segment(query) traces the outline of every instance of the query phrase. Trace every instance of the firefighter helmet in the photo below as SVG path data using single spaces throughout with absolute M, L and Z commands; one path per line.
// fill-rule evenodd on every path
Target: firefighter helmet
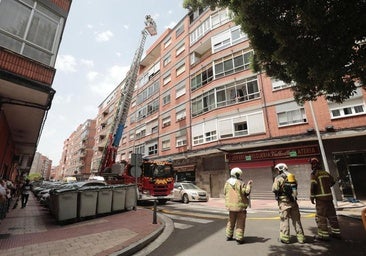
M 280 163 L 276 165 L 275 168 L 276 169 L 281 173 L 286 172 L 288 169 L 287 165 L 283 163 Z
M 240 168 L 236 167 L 235 167 L 231 169 L 230 175 L 236 177 L 240 177 L 242 174 L 242 170 Z
M 287 177 L 288 182 L 292 182 L 290 183 L 295 182 L 296 182 L 295 175 L 291 173 L 290 172 L 287 176 Z
M 311 157 L 310 162 L 312 169 L 319 168 L 320 168 L 320 163 L 318 159 L 319 158 L 312 158 Z

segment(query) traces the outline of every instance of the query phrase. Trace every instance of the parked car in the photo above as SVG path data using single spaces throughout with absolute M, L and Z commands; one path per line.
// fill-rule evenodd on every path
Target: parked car
M 209 198 L 208 193 L 194 184 L 189 182 L 176 182 L 174 185 L 173 193 L 173 197 L 172 201 L 180 201 L 186 204 L 190 202 L 191 201 L 200 201 L 207 202 Z

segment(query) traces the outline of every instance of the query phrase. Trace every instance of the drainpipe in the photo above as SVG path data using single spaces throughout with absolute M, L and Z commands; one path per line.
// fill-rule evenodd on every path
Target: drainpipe
M 321 153 L 323 160 L 325 171 L 330 174 L 329 168 L 328 164 L 327 159 L 322 141 L 321 135 L 320 134 L 316 117 L 314 111 L 312 103 L 312 101 L 309 101 L 310 108 L 314 123 L 315 129 L 317 136 L 318 141 Z M 332 185 L 331 189 L 333 200 L 334 206 L 337 207 L 338 207 L 337 201 L 335 193 L 333 186 Z

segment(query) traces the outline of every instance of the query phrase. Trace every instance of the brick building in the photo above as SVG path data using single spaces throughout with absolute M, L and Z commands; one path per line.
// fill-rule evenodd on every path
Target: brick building
M 74 176 L 81 180 L 88 179 L 91 173 L 91 165 L 94 152 L 93 150 L 94 144 L 94 139 L 96 131 L 96 119 L 89 119 L 78 126 L 76 130 L 64 141 L 64 145 L 62 154 L 61 159 L 59 164 L 60 168 L 56 171 L 59 172 L 54 176 L 58 179 L 68 176 Z
M 254 179 L 253 198 L 273 197 L 271 189 L 274 174 L 273 167 L 280 162 L 285 162 L 296 176 L 299 183 L 300 198 L 309 198 L 310 157 L 320 157 L 324 155 L 330 171 L 335 177 L 339 177 L 341 186 L 336 186 L 337 198 L 366 196 L 366 189 L 363 185 L 366 181 L 366 120 L 365 91 L 359 87 L 355 95 L 342 104 L 331 103 L 322 98 L 302 106 L 296 105 L 290 87 L 293 86 L 271 78 L 262 73 L 253 73 L 250 68 L 251 57 L 253 53 L 246 35 L 231 20 L 228 10 L 219 10 L 213 11 L 206 9 L 187 14 L 173 29 L 166 30 L 147 51 L 146 56 L 142 59 L 138 81 L 130 109 L 128 119 L 118 152 L 117 160 L 129 160 L 132 153 L 140 153 L 146 157 L 156 160 L 173 159 L 177 180 L 191 180 L 210 192 L 211 197 L 222 197 L 224 183 L 228 177 L 230 168 L 237 166 L 244 170 L 244 179 Z M 99 122 L 96 129 L 101 129 Z
M 72 0 L 13 0 L 13 1 L 0 1 L 0 177 L 15 180 L 17 176 L 29 173 L 46 117 L 47 113 L 50 108 L 55 92 L 52 85 L 56 70 L 54 68 L 59 47 Z

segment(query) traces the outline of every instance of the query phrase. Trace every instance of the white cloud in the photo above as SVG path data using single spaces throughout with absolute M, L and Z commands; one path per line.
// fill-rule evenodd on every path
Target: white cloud
M 98 78 L 100 78 L 99 81 L 93 81 L 97 83 L 95 83 L 91 85 L 91 90 L 95 93 L 100 95 L 104 97 L 113 91 L 118 85 L 125 77 L 128 70 L 129 70 L 129 66 L 120 66 L 116 65 L 114 66 L 113 66 L 107 70 L 106 75 L 99 75 Z
M 96 80 L 97 76 L 98 78 L 99 73 L 94 71 L 90 71 L 92 72 L 88 72 L 86 76 L 89 81 L 93 81 Z
M 69 103 L 73 100 L 74 96 L 75 95 L 70 94 L 64 95 L 61 94 L 61 95 L 56 92 L 55 96 L 52 102 L 52 104 L 64 104 Z
M 90 68 L 94 66 L 94 64 L 93 60 L 91 60 L 81 59 L 80 61 L 82 65 L 86 66 Z
M 105 42 L 110 40 L 114 35 L 110 30 L 108 30 L 100 33 L 96 33 L 96 41 L 99 42 Z
M 123 25 L 123 29 L 124 27 L 127 31 L 129 29 L 129 25 Z
M 77 65 L 76 60 L 73 56 L 69 55 L 59 55 L 57 58 L 55 66 L 57 70 L 64 71 L 62 72 L 68 73 L 72 73 L 77 71 L 76 67 Z

